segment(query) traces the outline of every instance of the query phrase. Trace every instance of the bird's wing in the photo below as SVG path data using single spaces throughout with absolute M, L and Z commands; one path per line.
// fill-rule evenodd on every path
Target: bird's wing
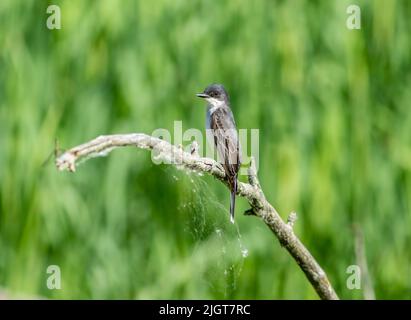
M 227 108 L 219 108 L 211 114 L 210 125 L 214 138 L 214 142 L 219 156 L 227 173 L 231 177 L 236 177 L 239 169 L 240 162 L 238 134 L 231 110 Z

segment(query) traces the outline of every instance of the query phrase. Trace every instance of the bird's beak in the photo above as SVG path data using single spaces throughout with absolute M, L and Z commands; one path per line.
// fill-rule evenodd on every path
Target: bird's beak
M 202 98 L 209 98 L 210 96 L 206 94 L 202 93 L 200 93 L 196 94 L 197 97 Z

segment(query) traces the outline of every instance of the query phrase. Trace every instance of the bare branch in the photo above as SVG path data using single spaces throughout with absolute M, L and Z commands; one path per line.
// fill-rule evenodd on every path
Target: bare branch
M 158 161 L 201 172 L 207 172 L 222 182 L 227 185 L 224 171 L 221 165 L 212 159 L 199 157 L 195 152 L 189 153 L 163 140 L 142 133 L 121 134 L 102 136 L 71 149 L 56 158 L 56 165 L 59 170 L 68 170 L 74 172 L 79 160 L 106 155 L 115 148 L 129 146 L 134 146 L 143 149 L 151 149 L 154 153 L 154 158 Z M 283 221 L 279 214 L 266 199 L 262 190 L 256 174 L 255 166 L 252 161 L 249 171 L 249 183 L 239 182 L 237 194 L 247 199 L 252 208 L 245 213 L 259 216 L 276 236 L 282 246 L 286 248 L 305 274 L 315 290 L 322 299 L 333 300 L 338 298 L 325 273 L 310 253 L 294 233 L 291 227 Z

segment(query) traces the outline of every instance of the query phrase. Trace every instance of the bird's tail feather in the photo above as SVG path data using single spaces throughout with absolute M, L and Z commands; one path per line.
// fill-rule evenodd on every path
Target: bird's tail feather
M 236 196 L 237 190 L 237 177 L 235 177 L 233 183 L 231 192 L 230 203 L 230 222 L 233 223 L 234 223 L 235 205 Z

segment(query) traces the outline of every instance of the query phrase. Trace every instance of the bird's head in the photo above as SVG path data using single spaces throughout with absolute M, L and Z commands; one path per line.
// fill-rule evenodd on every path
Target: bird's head
M 227 93 L 223 85 L 219 84 L 214 84 L 210 85 L 205 89 L 203 93 L 196 94 L 198 95 L 196 96 L 204 99 L 213 106 L 217 107 L 222 105 L 225 104 L 229 104 L 229 98 Z

